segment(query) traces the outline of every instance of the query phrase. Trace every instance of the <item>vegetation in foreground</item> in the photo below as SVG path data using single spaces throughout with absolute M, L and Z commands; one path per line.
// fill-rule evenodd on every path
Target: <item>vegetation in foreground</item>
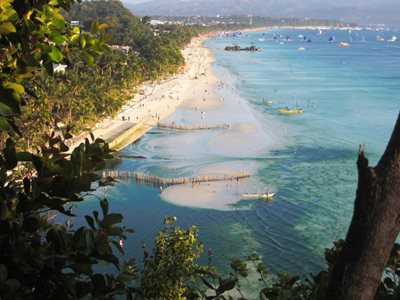
M 247 263 L 235 260 L 231 265 L 232 272 L 226 277 L 220 277 L 211 266 L 201 266 L 195 262 L 202 252 L 202 246 L 197 240 L 197 231 L 195 226 L 186 230 L 172 226 L 175 218 L 166 218 L 164 229 L 157 236 L 152 250 L 145 250 L 142 269 L 132 261 L 119 258 L 124 254 L 123 242 L 132 230 L 120 225 L 123 219 L 122 214 L 110 213 L 107 199 L 99 199 L 101 211 L 85 216 L 88 225 L 76 229 L 69 221 L 62 225 L 53 222 L 48 212 L 54 211 L 73 217 L 74 203 L 82 201 L 96 187 L 113 184 L 111 179 L 100 180 L 96 172 L 112 154 L 106 143 L 99 139 L 91 143 L 88 139 L 68 155 L 65 142 L 71 136 L 66 128 L 61 135 L 44 135 L 35 151 L 21 151 L 21 136 L 27 137 L 25 108 L 40 109 L 35 103 L 43 100 L 38 79 L 44 69 L 51 76 L 53 63 L 83 57 L 87 67 L 107 49 L 105 44 L 110 38 L 101 31 L 105 28 L 100 22 L 95 22 L 89 33 L 71 27 L 60 12 L 61 8 L 68 9 L 74 0 L 22 1 L 5 0 L 0 3 L 0 129 L 4 140 L 0 160 L 0 294 L 3 299 L 77 299 L 84 298 L 113 299 L 119 294 L 128 299 L 229 299 L 225 292 L 236 289 L 241 299 L 245 299 L 240 283 L 241 278 L 248 275 Z M 354 218 L 346 241 L 336 244 L 334 249 L 327 251 L 328 270 L 306 280 L 287 275 L 279 275 L 277 281 L 271 285 L 267 281 L 267 270 L 256 255 L 248 257 L 248 263 L 254 265 L 265 287 L 260 293 L 260 299 L 373 299 L 382 276 L 382 270 L 386 269 L 376 299 L 399 299 L 399 246 L 392 247 L 394 238 L 398 235 L 398 226 L 389 213 L 378 213 L 388 210 L 396 216 L 399 191 L 399 162 L 400 118 L 387 149 L 377 168 L 369 168 L 361 148 L 358 163 L 360 177 Z M 376 260 L 385 263 L 374 268 L 374 279 L 369 272 L 360 272 L 374 267 L 369 259 L 354 267 L 359 258 L 365 258 L 364 250 Z M 371 230 L 375 224 L 390 227 L 390 235 L 381 230 Z M 372 246 L 382 243 L 381 251 L 373 252 L 365 239 L 373 241 Z M 103 264 L 114 266 L 116 272 L 101 272 Z M 357 284 L 352 284 L 351 272 L 362 278 Z M 366 283 L 372 287 L 358 290 Z M 51 107 L 54 99 L 46 98 Z M 341 277 L 343 269 L 348 271 Z M 389 264 L 385 264 L 390 254 Z M 198 282 L 205 284 L 199 288 Z M 331 294 L 332 287 L 337 289 Z

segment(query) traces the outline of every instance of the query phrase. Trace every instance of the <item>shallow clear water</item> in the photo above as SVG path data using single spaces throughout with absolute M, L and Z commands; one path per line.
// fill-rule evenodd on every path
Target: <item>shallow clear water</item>
M 194 224 L 200 228 L 200 238 L 206 249 L 212 248 L 215 255 L 214 262 L 221 266 L 227 266 L 230 259 L 244 257 L 255 251 L 262 255 L 272 271 L 286 271 L 304 274 L 318 271 L 324 266 L 323 251 L 338 239 L 344 237 L 351 216 L 356 185 L 356 161 L 358 145 L 364 143 L 372 165 L 376 163 L 384 149 L 391 133 L 400 107 L 400 43 L 376 42 L 376 32 L 364 31 L 328 31 L 319 36 L 315 30 L 285 30 L 265 31 L 267 37 L 273 34 L 292 37 L 295 41 L 282 44 L 259 40 L 263 32 L 249 34 L 245 39 L 210 39 L 206 43 L 216 58 L 216 72 L 220 74 L 232 73 L 227 80 L 234 80 L 235 89 L 243 100 L 249 103 L 253 114 L 265 131 L 278 138 L 278 145 L 249 157 L 222 154 L 206 144 L 216 132 L 174 132 L 155 129 L 138 141 L 123 150 L 123 154 L 144 154 L 146 159 L 124 159 L 114 168 L 122 170 L 137 170 L 168 177 L 190 176 L 206 166 L 228 163 L 242 163 L 254 166 L 253 185 L 271 187 L 278 192 L 272 202 L 240 201 L 227 210 L 205 209 L 173 205 L 163 200 L 158 189 L 137 184 L 131 181 L 121 182 L 108 191 L 111 209 L 125 214 L 125 223 L 137 230 L 126 244 L 127 255 L 140 256 L 142 241 L 150 245 L 165 216 L 177 216 L 179 225 L 186 226 Z M 227 52 L 222 49 L 233 42 L 245 47 L 253 43 L 262 48 L 261 52 Z M 277 111 L 281 106 L 302 107 L 306 111 L 300 115 L 280 115 Z M 89 201 L 80 208 L 84 211 L 99 209 L 95 201 Z M 299 33 L 310 37 L 313 42 L 309 46 L 298 39 Z M 351 47 L 338 47 L 337 42 L 350 42 Z M 327 43 L 330 34 L 336 37 L 336 43 Z M 272 105 L 266 106 L 262 99 L 272 99 Z M 179 111 L 171 118 L 177 120 L 181 117 Z M 192 143 L 205 146 L 193 148 Z M 386 39 L 394 34 L 385 32 Z M 299 51 L 298 47 L 305 47 L 305 51 Z

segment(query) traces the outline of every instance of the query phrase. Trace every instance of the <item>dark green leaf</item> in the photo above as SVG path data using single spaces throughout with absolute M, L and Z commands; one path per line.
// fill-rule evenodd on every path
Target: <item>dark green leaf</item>
M 8 276 L 8 272 L 6 266 L 4 264 L 0 264 L 0 283 L 1 283 L 7 280 Z
M 95 231 L 94 220 L 91 216 L 87 215 L 85 215 L 85 218 L 88 224 L 92 229 L 93 230 Z
M 205 285 L 209 288 L 213 290 L 216 290 L 214 286 L 209 283 L 206 279 L 202 278 L 201 279 Z
M 100 201 L 100 205 L 102 209 L 103 215 L 103 219 L 108 213 L 108 211 L 109 207 L 107 199 L 104 199 Z
M 16 156 L 18 161 L 32 161 L 32 154 L 28 152 L 19 152 L 15 154 L 17 155 Z
M 267 289 L 263 289 L 260 293 L 260 300 L 270 300 L 267 295 L 268 291 Z
M 86 64 L 90 67 L 92 67 L 94 63 L 94 59 L 93 56 L 92 56 L 89 54 L 85 52 L 83 54 L 83 59 Z
M 21 112 L 20 107 L 20 98 L 19 93 L 12 88 L 6 88 L 0 87 L 0 115 L 5 116 L 9 116 L 22 113 Z
M 31 216 L 25 219 L 23 223 L 23 229 L 28 232 L 32 233 L 38 230 L 40 226 L 40 221 L 37 217 Z
M 123 220 L 123 216 L 120 214 L 112 213 L 107 215 L 106 215 L 103 220 L 103 226 L 106 227 L 110 227 L 115 224 L 119 223 Z
M 10 22 L 8 22 L 0 24 L 0 34 L 3 35 L 7 35 L 9 33 L 16 32 L 16 29 L 14 25 Z
M 130 228 L 126 228 L 125 231 L 129 233 L 134 233 L 135 232 L 134 229 Z
M 53 61 L 58 63 L 59 62 L 63 59 L 63 55 L 62 54 L 58 48 L 54 46 L 51 46 L 51 52 L 48 53 L 48 55 L 51 59 Z
M 76 272 L 76 273 L 80 274 L 84 274 L 89 276 L 92 275 L 93 271 L 92 270 L 92 265 L 90 264 L 78 263 L 80 264 L 73 264 L 68 267 L 70 268 Z
M 7 119 L 1 116 L 0 117 L 0 131 L 9 132 L 12 130 L 12 129 Z
M 0 204 L 0 220 L 7 220 L 10 214 L 10 212 L 5 202 L 3 201 L 1 201 Z
M 49 40 L 57 44 L 62 44 L 68 40 L 62 35 L 58 34 L 54 34 L 49 37 Z
M 53 61 L 51 59 L 47 58 L 43 60 L 43 65 L 46 71 L 49 75 L 53 75 L 54 71 L 53 66 Z
M 5 162 L 4 164 L 7 169 L 10 170 L 16 167 L 18 162 L 17 159 L 15 145 L 12 139 L 8 138 L 6 142 L 6 146 L 4 150 L 3 151 Z
M 94 295 L 97 296 L 101 296 L 103 293 L 107 285 L 103 275 L 99 274 L 96 274 L 92 276 L 92 282 L 94 286 Z
M 223 292 L 231 290 L 236 286 L 237 280 L 236 278 L 222 279 L 220 277 L 219 282 L 220 284 L 217 290 L 217 293 L 220 294 L 225 293 Z

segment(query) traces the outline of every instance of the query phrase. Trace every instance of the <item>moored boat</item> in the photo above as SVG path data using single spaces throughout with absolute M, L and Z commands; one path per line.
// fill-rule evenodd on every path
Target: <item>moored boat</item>
M 263 103 L 269 106 L 273 104 L 273 100 L 267 99 L 263 99 Z
M 382 35 L 377 35 L 377 39 L 376 37 L 377 41 L 384 41 L 385 40 L 384 37 L 380 36 Z
M 295 114 L 302 113 L 305 111 L 302 109 L 295 109 L 283 108 L 278 110 L 280 112 L 278 113 L 287 114 Z

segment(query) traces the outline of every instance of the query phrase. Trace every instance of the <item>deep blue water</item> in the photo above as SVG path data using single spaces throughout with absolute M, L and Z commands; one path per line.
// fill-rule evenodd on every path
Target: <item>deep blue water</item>
M 263 256 L 272 271 L 286 271 L 304 274 L 317 271 L 324 267 L 323 250 L 338 239 L 344 237 L 351 217 L 356 185 L 356 163 L 358 144 L 364 144 L 371 164 L 375 164 L 383 152 L 400 109 L 400 43 L 379 42 L 375 40 L 378 33 L 389 39 L 395 32 L 380 33 L 369 31 L 327 31 L 320 35 L 314 30 L 281 30 L 250 33 L 246 38 L 234 39 L 211 39 L 206 42 L 216 59 L 216 66 L 236 78 L 235 86 L 242 98 L 249 102 L 261 124 L 268 124 L 270 131 L 280 137 L 280 146 L 244 160 L 257 164 L 258 170 L 254 177 L 267 186 L 273 186 L 278 192 L 273 201 L 268 203 L 254 201 L 236 204 L 232 210 L 225 211 L 177 206 L 162 200 L 158 189 L 129 181 L 121 182 L 107 191 L 112 211 L 122 212 L 125 217 L 125 224 L 137 230 L 125 245 L 128 255 L 140 257 L 142 242 L 150 245 L 155 233 L 161 228 L 163 217 L 177 215 L 178 224 L 185 227 L 194 224 L 199 227 L 201 240 L 207 249 L 212 248 L 215 255 L 214 262 L 220 266 L 226 266 L 230 259 L 244 257 L 255 251 Z M 178 133 L 154 130 L 124 150 L 124 154 L 144 154 L 148 159 L 124 159 L 114 168 L 124 170 L 142 170 L 164 176 L 184 176 L 206 163 L 219 163 L 233 159 L 211 154 L 203 156 L 201 160 L 189 156 L 169 155 L 167 145 L 154 143 L 157 139 L 172 140 Z M 263 49 L 259 52 L 227 52 L 222 48 L 233 43 L 246 47 L 253 43 Z M 278 114 L 278 108 L 283 106 L 302 107 L 306 111 L 300 115 L 287 116 Z M 258 41 L 264 32 L 267 39 L 273 34 L 292 37 L 293 42 L 273 43 L 269 41 Z M 98 208 L 95 200 L 90 200 L 80 207 L 84 213 Z M 299 34 L 309 37 L 313 42 L 308 45 L 298 39 Z M 349 42 L 350 47 L 337 47 L 338 42 Z M 329 36 L 335 36 L 336 43 L 327 43 Z M 273 100 L 271 107 L 264 104 L 263 99 Z M 298 47 L 304 47 L 306 51 L 299 51 Z

